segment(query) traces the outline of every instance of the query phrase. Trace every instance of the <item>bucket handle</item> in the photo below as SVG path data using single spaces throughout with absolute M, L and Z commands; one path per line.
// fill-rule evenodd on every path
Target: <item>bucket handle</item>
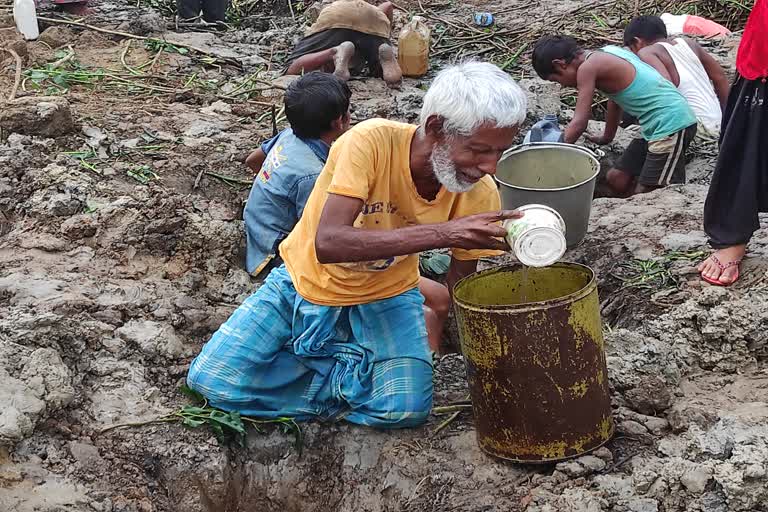
M 529 141 L 513 147 L 506 151 L 505 154 L 513 151 L 522 147 L 542 145 L 556 145 L 567 146 L 572 148 L 575 147 L 588 153 L 595 157 L 598 161 L 606 156 L 605 152 L 599 148 L 591 149 L 587 147 L 573 144 L 569 144 L 561 142 L 537 142 Z
M 606 153 L 602 150 L 599 148 L 592 149 L 585 147 L 582 148 L 590 152 L 599 160 L 600 160 L 605 157 Z

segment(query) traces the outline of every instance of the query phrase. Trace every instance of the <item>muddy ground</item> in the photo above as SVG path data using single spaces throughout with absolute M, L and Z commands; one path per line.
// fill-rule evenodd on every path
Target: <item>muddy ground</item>
M 219 443 L 209 430 L 166 423 L 101 431 L 118 423 L 150 421 L 189 402 L 178 390 L 191 358 L 239 302 L 259 285 L 242 270 L 244 240 L 241 210 L 251 177 L 243 164 L 246 154 L 273 131 L 269 103 L 275 103 L 278 128 L 285 123 L 279 112 L 280 61 L 301 31 L 309 6 L 297 13 L 265 3 L 264 11 L 228 33 L 164 33 L 170 44 L 160 56 L 141 42 L 74 27 L 52 25 L 39 42 L 21 43 L 7 21 L 0 23 L 0 45 L 13 47 L 22 59 L 26 77 L 13 102 L 0 108 L 0 510 L 24 512 L 285 511 L 671 511 L 768 511 L 768 283 L 768 236 L 760 231 L 751 245 L 741 281 L 729 291 L 701 285 L 693 267 L 707 245 L 700 217 L 716 146 L 699 146 L 689 167 L 689 184 L 628 200 L 596 199 L 588 239 L 567 258 L 592 266 L 599 278 L 617 436 L 593 455 L 557 465 L 525 466 L 496 461 L 479 452 L 469 411 L 435 435 L 445 416 L 434 416 L 422 429 L 382 432 L 341 424 L 304 424 L 301 451 L 292 433 L 270 426 L 249 433 L 244 446 Z M 372 78 L 352 81 L 354 118 L 384 117 L 414 121 L 429 76 L 392 91 Z M 427 6 L 431 11 L 460 24 L 477 8 L 496 12 L 499 27 L 537 26 L 553 15 L 589 5 L 585 2 L 504 2 Z M 113 0 L 94 2 L 85 22 L 142 35 L 176 27 L 147 8 Z M 524 58 L 512 71 L 530 93 L 529 124 L 542 114 L 566 108 L 558 88 L 534 78 Z M 465 399 L 467 391 L 462 358 L 451 354 L 436 363 L 436 406 Z M 708 45 L 732 73 L 737 37 Z M 12 88 L 15 63 L 1 54 L 0 89 L 4 96 Z M 137 86 L 132 71 L 161 76 Z M 124 79 L 95 78 L 86 72 L 99 69 Z M 244 100 L 236 88 L 264 88 Z M 55 69 L 68 70 L 67 83 L 55 82 Z M 175 45 L 192 45 L 206 53 L 179 51 Z M 445 55 L 433 62 L 433 72 L 451 56 Z M 260 79 L 243 85 L 244 76 Z M 45 16 L 58 15 L 43 5 Z

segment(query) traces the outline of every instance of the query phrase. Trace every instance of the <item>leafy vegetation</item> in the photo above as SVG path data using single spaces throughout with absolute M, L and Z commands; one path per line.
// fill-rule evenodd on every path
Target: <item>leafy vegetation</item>
M 675 288 L 680 284 L 677 278 L 672 272 L 672 263 L 678 261 L 698 261 L 705 256 L 705 251 L 672 251 L 659 258 L 651 259 L 633 259 L 629 261 L 620 263 L 611 274 L 622 282 L 622 288 L 626 289 L 631 288 L 657 291 L 667 288 Z
M 178 422 L 188 428 L 196 428 L 207 427 L 221 444 L 228 444 L 234 442 L 243 447 L 249 426 L 259 433 L 264 432 L 264 427 L 270 425 L 278 426 L 285 433 L 291 433 L 294 437 L 294 446 L 300 456 L 303 449 L 303 433 L 300 427 L 293 418 L 258 419 L 242 416 L 237 412 L 233 411 L 229 412 L 210 406 L 205 398 L 199 393 L 184 384 L 179 390 L 195 403 L 191 405 L 186 405 L 171 413 L 147 421 L 131 423 L 124 423 L 112 425 L 103 429 L 101 433 L 120 428 L 137 427 L 154 424 Z

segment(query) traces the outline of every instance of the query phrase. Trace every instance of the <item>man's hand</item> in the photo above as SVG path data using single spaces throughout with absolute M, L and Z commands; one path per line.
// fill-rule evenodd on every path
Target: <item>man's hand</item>
M 501 210 L 503 211 L 478 214 L 457 219 L 447 222 L 443 225 L 448 231 L 448 239 L 450 243 L 450 247 L 470 250 L 478 249 L 509 250 L 508 244 L 499 238 L 504 238 L 507 234 L 506 230 L 498 223 L 508 219 L 522 218 L 523 213 L 516 210 Z
M 318 262 L 325 264 L 371 261 L 418 253 L 427 250 L 445 248 L 507 250 L 509 245 L 498 239 L 506 236 L 506 232 L 498 223 L 506 219 L 519 218 L 522 214 L 516 211 L 500 211 L 469 216 L 441 223 L 418 225 L 388 230 L 364 229 L 354 227 L 354 223 L 360 214 L 365 203 L 360 199 L 329 193 L 319 223 L 315 239 L 315 249 Z

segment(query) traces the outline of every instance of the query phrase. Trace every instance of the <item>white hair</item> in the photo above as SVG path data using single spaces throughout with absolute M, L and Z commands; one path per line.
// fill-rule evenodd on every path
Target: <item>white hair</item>
M 503 128 L 521 124 L 525 120 L 527 105 L 526 94 L 510 76 L 498 67 L 489 63 L 471 61 L 449 67 L 443 70 L 436 76 L 424 98 L 420 121 L 423 127 L 429 117 L 435 115 L 441 117 L 444 121 L 443 127 L 447 133 L 468 136 L 485 123 L 493 123 L 496 127 Z

